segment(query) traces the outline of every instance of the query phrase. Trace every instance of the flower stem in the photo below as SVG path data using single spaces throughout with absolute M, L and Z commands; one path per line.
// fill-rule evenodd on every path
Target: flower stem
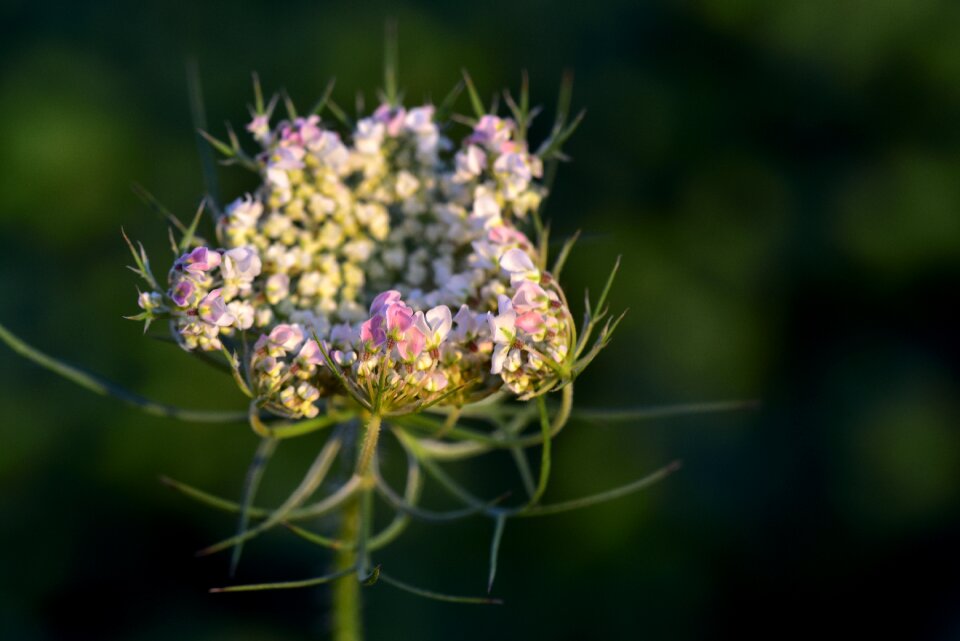
M 359 476 L 364 476 L 369 467 L 371 461 L 375 452 L 379 436 L 381 425 L 381 417 L 377 414 L 372 414 L 368 420 L 366 426 L 365 434 L 358 459 L 356 473 Z
M 362 601 L 360 591 L 360 582 L 353 576 L 349 576 L 333 584 L 332 632 L 334 641 L 363 641 L 363 632 L 361 612 Z M 359 532 L 361 503 L 359 497 L 354 497 L 344 506 L 339 536 L 341 540 L 352 541 L 356 540 Z M 352 570 L 357 566 L 357 551 L 353 549 L 341 549 L 336 553 L 334 570 L 338 572 Z

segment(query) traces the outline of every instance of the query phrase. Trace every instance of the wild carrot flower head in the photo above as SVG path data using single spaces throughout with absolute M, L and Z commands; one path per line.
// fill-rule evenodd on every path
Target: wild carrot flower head
M 534 153 L 526 140 L 527 116 L 479 113 L 465 131 L 457 129 L 435 105 L 408 106 L 385 101 L 345 131 L 315 114 L 273 120 L 273 104 L 256 109 L 247 127 L 260 151 L 246 155 L 234 138 L 234 153 L 260 174 L 260 187 L 232 201 L 217 219 L 217 244 L 193 246 L 175 260 L 167 289 L 139 302 L 155 316 L 168 315 L 180 346 L 188 350 L 233 350 L 253 341 L 239 368 L 254 373 L 252 384 L 267 406 L 282 407 L 285 414 L 309 415 L 308 403 L 339 395 L 369 397 L 371 389 L 393 384 L 395 405 L 412 408 L 453 386 L 450 402 L 460 404 L 483 398 L 502 388 L 527 398 L 568 382 L 574 374 L 573 345 L 575 330 L 562 290 L 544 269 L 546 248 L 537 248 L 524 231 L 547 191 L 542 181 L 544 160 L 557 152 L 557 133 Z M 301 394 L 297 381 L 307 381 L 321 392 Z M 302 356 L 297 350 L 308 337 L 318 341 Z M 151 303 L 159 296 L 166 306 Z

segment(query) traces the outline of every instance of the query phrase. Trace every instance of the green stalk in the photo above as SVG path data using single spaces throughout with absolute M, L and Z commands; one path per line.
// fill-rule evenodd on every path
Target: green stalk
M 363 635 L 361 612 L 362 601 L 360 592 L 361 586 L 355 575 L 334 583 L 332 591 L 332 629 L 334 641 L 362 641 Z M 339 535 L 340 540 L 354 541 L 358 539 L 361 517 L 361 497 L 352 498 L 341 512 L 342 517 Z M 341 549 L 335 554 L 334 573 L 354 571 L 357 565 L 357 551 L 353 549 Z
M 380 415 L 375 413 L 371 415 L 367 422 L 365 434 L 358 460 L 356 474 L 360 476 L 364 476 L 369 467 L 375 452 L 379 436 L 382 420 Z

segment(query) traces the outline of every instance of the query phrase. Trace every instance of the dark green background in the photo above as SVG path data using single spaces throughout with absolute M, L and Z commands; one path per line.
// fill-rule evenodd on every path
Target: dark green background
M 496 591 L 508 605 L 487 609 L 423 601 L 381 585 L 366 591 L 372 639 L 671 639 L 870 637 L 960 639 L 960 445 L 955 312 L 960 264 L 960 12 L 954 2 L 931 0 L 724 0 L 584 3 L 504 2 L 329 6 L 321 2 L 188 4 L 148 1 L 126 5 L 5 1 L 0 7 L 0 319 L 27 340 L 157 398 L 193 407 L 239 408 L 243 401 L 230 382 L 170 346 L 141 337 L 140 326 L 120 318 L 134 311 L 135 288 L 119 227 L 147 243 L 160 272 L 167 263 L 164 225 L 131 195 L 131 182 L 141 182 L 171 208 L 188 216 L 204 190 L 188 109 L 184 60 L 199 60 L 210 122 L 245 122 L 250 70 L 309 105 L 334 74 L 341 104 L 379 85 L 383 20 L 396 15 L 400 24 L 401 82 L 411 100 L 444 95 L 466 65 L 485 94 L 518 83 L 520 69 L 529 69 L 535 101 L 550 105 L 563 68 L 576 71 L 575 106 L 589 108 L 547 209 L 559 235 L 585 230 L 564 281 L 572 300 L 599 284 L 617 253 L 625 257 L 612 305 L 631 310 L 616 340 L 577 385 L 583 407 L 614 407 L 733 398 L 762 398 L 762 412 L 624 425 L 572 423 L 557 441 L 551 500 L 575 497 L 622 483 L 679 457 L 684 471 L 643 494 L 585 512 L 508 525 Z M 328 598 L 323 590 L 249 595 L 207 595 L 205 589 L 225 582 L 226 558 L 193 559 L 193 551 L 231 532 L 233 520 L 177 497 L 156 482 L 161 472 L 234 497 L 256 440 L 246 427 L 191 425 L 147 417 L 73 386 L 0 348 L 0 636 L 4 639 L 322 639 Z M 480 520 L 449 526 L 416 526 L 380 559 L 398 575 L 436 589 L 478 594 L 484 587 L 489 524 Z M 293 579 L 323 572 L 324 553 L 280 531 L 249 545 L 240 578 L 249 581 Z M 275 498 L 293 484 L 319 444 L 310 438 L 287 444 L 269 475 L 264 493 Z M 461 477 L 492 494 L 517 484 L 506 459 L 464 469 Z M 241 169 L 221 171 L 222 193 L 236 196 L 253 184 Z

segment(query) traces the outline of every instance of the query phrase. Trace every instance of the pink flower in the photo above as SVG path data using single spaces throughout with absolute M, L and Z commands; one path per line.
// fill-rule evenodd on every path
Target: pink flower
M 509 298 L 501 295 L 498 300 L 498 313 L 495 317 L 492 313 L 488 317 L 490 332 L 494 341 L 494 348 L 491 357 L 491 374 L 500 374 L 508 357 L 513 349 L 513 344 L 516 338 L 516 325 L 517 315 Z
M 218 252 L 211 250 L 205 246 L 201 246 L 182 256 L 177 261 L 176 266 L 188 272 L 196 274 L 202 274 L 219 266 L 221 262 L 221 256 Z
M 254 137 L 257 141 L 264 145 L 268 143 L 270 138 L 270 126 L 269 124 L 270 114 L 256 114 L 246 128 Z
M 438 370 L 434 370 L 425 374 L 421 383 L 424 390 L 431 392 L 435 392 L 443 390 L 447 386 L 448 382 L 447 378 L 443 372 Z
M 431 309 L 424 314 L 423 312 L 416 312 L 414 319 L 414 323 L 416 327 L 426 338 L 426 349 L 437 349 L 450 332 L 452 325 L 452 317 L 449 307 L 442 305 Z
M 496 147 L 509 140 L 511 134 L 512 124 L 509 120 L 505 120 L 493 115 L 484 115 L 474 128 L 474 132 L 468 137 L 467 142 L 472 143 L 478 143 L 492 147 Z
M 494 172 L 503 182 L 509 197 L 514 198 L 527 188 L 532 177 L 533 171 L 524 154 L 509 152 L 500 156 L 494 163 Z
M 198 313 L 201 319 L 208 323 L 221 327 L 225 327 L 233 324 L 235 320 L 234 316 L 230 314 L 221 295 L 221 289 L 218 288 L 213 290 L 205 296 L 198 306 Z
M 378 295 L 370 306 L 371 317 L 360 326 L 360 340 L 369 347 L 378 347 L 389 339 L 395 347 L 401 360 L 409 363 L 422 352 L 426 339 L 424 333 L 414 325 L 414 311 L 402 301 L 400 293 L 394 290 L 389 290 Z
M 528 238 L 520 231 L 506 225 L 501 225 L 490 228 L 488 234 L 488 238 L 491 242 L 501 245 L 515 244 L 524 249 L 532 248 L 532 246 Z
M 512 284 L 517 286 L 524 281 L 529 281 L 538 282 L 540 279 L 540 272 L 535 266 L 531 258 L 527 253 L 520 249 L 516 248 L 507 251 L 501 257 L 499 263 L 502 270 L 510 274 Z
M 251 281 L 260 274 L 262 267 L 261 260 L 256 250 L 251 246 L 245 246 L 232 249 L 226 252 L 223 257 L 223 265 L 221 270 L 225 279 L 233 279 L 247 282 Z
M 384 308 L 384 315 L 386 322 L 386 329 L 389 336 L 398 341 L 403 340 L 403 335 L 413 326 L 413 310 L 402 301 L 398 301 L 389 305 Z
M 267 280 L 265 286 L 265 294 L 267 299 L 270 304 L 277 304 L 289 294 L 289 284 L 290 280 L 288 275 L 283 273 L 278 273 L 270 276 Z
M 360 341 L 369 346 L 378 347 L 386 341 L 386 334 L 383 327 L 384 318 L 380 315 L 374 315 L 362 324 L 360 330 Z
M 498 315 L 489 314 L 488 319 L 491 336 L 496 343 L 512 343 L 515 338 L 515 326 L 517 314 L 513 307 L 510 299 L 502 294 L 498 298 Z
M 286 171 L 302 169 L 304 166 L 303 158 L 305 154 L 304 150 L 300 147 L 281 147 L 276 149 L 276 156 L 269 164 L 269 169 Z
M 475 145 L 469 145 L 466 149 L 457 153 L 455 158 L 456 168 L 455 179 L 461 182 L 465 182 L 480 175 L 486 167 L 487 160 L 485 152 L 479 147 Z
M 387 134 L 392 137 L 398 136 L 402 130 L 406 114 L 404 108 L 395 108 L 388 104 L 384 103 L 375 110 L 373 117 L 376 121 L 383 123 L 385 125 Z
M 273 345 L 289 352 L 297 351 L 304 339 L 304 335 L 303 331 L 298 325 L 288 324 L 279 324 L 270 332 L 268 340 Z
M 387 290 L 375 297 L 370 307 L 370 312 L 371 316 L 380 315 L 386 307 L 401 300 L 401 295 L 399 291 L 393 290 Z
M 174 285 L 169 294 L 172 301 L 179 307 L 186 307 L 190 306 L 196 292 L 196 285 L 190 280 L 183 278 Z
M 231 222 L 235 222 L 243 226 L 254 226 L 263 213 L 263 205 L 258 200 L 254 200 L 248 193 L 245 197 L 236 199 L 227 208 L 226 215 Z
M 471 309 L 465 304 L 461 306 L 453 320 L 457 323 L 453 334 L 456 342 L 465 342 L 476 338 L 487 322 L 487 314 L 476 314 L 470 310 Z
M 310 365 L 322 365 L 324 361 L 323 355 L 316 340 L 310 339 L 305 342 L 298 355 L 297 358 L 303 362 Z
M 333 344 L 341 347 L 345 347 L 351 345 L 356 340 L 357 336 L 355 330 L 347 323 L 341 323 L 343 324 L 334 325 L 330 333 L 330 340 Z
M 423 351 L 425 343 L 425 337 L 423 333 L 415 327 L 410 326 L 403 334 L 401 339 L 396 342 L 396 349 L 401 359 L 408 363 L 413 362 L 416 358 Z
M 321 129 L 318 127 L 320 120 L 318 115 L 312 115 L 307 118 L 296 118 L 295 125 L 299 126 L 300 144 L 308 146 L 321 137 Z
M 404 125 L 409 131 L 420 134 L 428 134 L 432 133 L 434 129 L 433 118 L 435 110 L 432 105 L 424 105 L 424 106 L 413 108 L 406 115 L 404 119 Z
M 523 313 L 536 310 L 545 311 L 549 306 L 549 295 L 537 284 L 529 280 L 525 280 L 519 284 L 512 299 L 513 306 L 518 312 Z
M 543 330 L 545 326 L 545 322 L 543 316 L 539 313 L 535 311 L 529 311 L 517 317 L 515 323 L 516 327 L 531 335 L 537 334 Z

